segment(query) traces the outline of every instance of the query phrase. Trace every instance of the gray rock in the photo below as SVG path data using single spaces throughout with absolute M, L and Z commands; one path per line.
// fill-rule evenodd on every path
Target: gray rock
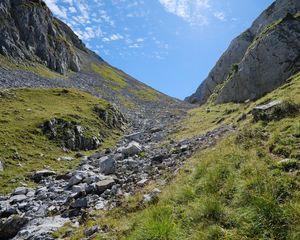
M 59 145 L 72 150 L 92 150 L 96 149 L 100 146 L 101 140 L 96 136 L 91 136 L 90 132 L 86 129 L 79 125 L 73 122 L 69 122 L 63 119 L 54 118 L 44 122 L 41 127 L 45 135 L 51 140 L 59 143 Z M 69 161 L 69 157 L 61 157 L 60 160 L 64 159 Z
M 36 218 L 32 220 L 24 227 L 20 230 L 20 228 L 19 227 L 18 232 L 14 240 L 25 239 L 40 239 L 38 240 L 45 239 L 50 240 L 48 233 L 49 234 L 50 234 L 62 227 L 68 222 L 71 221 L 67 218 L 63 218 L 59 216 L 54 216 L 56 217 Z
M 98 233 L 100 230 L 99 226 L 94 226 L 86 230 L 85 229 L 85 233 L 84 231 L 86 237 L 89 237 L 96 233 Z
M 70 205 L 74 208 L 87 208 L 89 206 L 88 199 L 87 197 L 83 197 L 85 198 L 76 199 L 75 202 Z
M 8 1 L 6 0 L 1 2 L 1 8 L 2 24 L 0 28 L 0 53 L 5 56 L 14 58 L 16 60 L 27 60 L 31 61 L 36 60 L 39 62 L 44 64 L 51 69 L 59 73 L 64 74 L 69 70 L 77 72 L 80 70 L 80 64 L 79 49 L 83 51 L 87 51 L 84 45 L 75 34 L 71 31 L 69 27 L 53 16 L 43 1 L 37 0 L 28 2 L 27 11 L 24 10 L 24 0 L 14 0 Z
M 128 135 L 126 135 L 125 138 L 131 141 L 135 141 L 138 142 L 142 141 L 144 134 L 143 132 L 138 132 Z
M 109 156 L 107 156 L 100 158 L 98 162 L 99 162 L 100 172 L 101 173 L 107 175 L 114 174 L 115 172 L 115 160 L 113 156 L 111 155 Z
M 61 157 L 60 157 L 56 160 L 61 161 L 71 161 L 75 159 L 73 157 L 63 156 Z
M 77 174 L 73 176 L 72 176 L 68 183 L 68 186 L 71 187 L 74 185 L 78 184 L 78 183 L 82 182 L 83 179 L 81 175 Z
M 13 215 L 6 219 L 0 219 L 0 238 L 3 239 L 11 239 L 15 237 L 22 227 L 28 223 L 28 219 L 20 216 L 18 215 Z
M 32 175 L 32 179 L 36 182 L 40 182 L 42 179 L 47 177 L 56 175 L 56 172 L 49 170 L 40 170 L 42 171 L 37 171 Z
M 96 188 L 97 194 L 101 194 L 106 190 L 111 188 L 115 183 L 116 182 L 112 179 L 106 179 L 108 180 L 104 180 L 96 183 Z
M 262 33 L 252 44 L 237 67 L 237 71 L 234 72 L 220 92 L 216 100 L 217 103 L 222 103 L 231 101 L 238 102 L 245 102 L 247 99 L 254 100 L 275 89 L 285 83 L 287 79 L 296 73 L 300 70 L 300 63 L 298 50 L 300 45 L 300 32 L 299 19 L 295 18 L 291 18 L 287 16 L 282 21 L 265 33 Z
M 137 185 L 141 187 L 145 185 L 147 183 L 148 183 L 149 180 L 147 179 L 144 179 L 140 180 L 138 183 L 137 181 Z
M 20 188 L 16 188 L 13 193 L 13 195 L 26 195 L 29 190 L 27 189 L 29 188 L 22 187 L 18 187 Z
M 28 197 L 25 195 L 15 195 L 11 197 L 10 200 L 12 203 L 16 203 L 21 202 L 27 200 Z
M 268 34 L 262 35 L 264 29 L 278 20 L 284 18 L 287 13 L 296 14 L 300 8 L 300 1 L 296 0 L 277 0 L 257 18 L 249 29 L 233 40 L 229 47 L 219 60 L 208 76 L 202 83 L 194 94 L 186 99 L 188 102 L 202 104 L 206 102 L 218 85 L 225 82 L 231 74 L 235 74 L 224 87 L 217 99 L 217 102 L 239 101 L 243 101 L 260 97 L 261 95 L 274 89 L 299 69 L 299 61 L 297 64 L 296 55 L 299 43 L 299 25 L 296 21 L 290 20 L 271 30 Z
M 255 122 L 260 120 L 265 121 L 272 121 L 279 120 L 286 117 L 291 116 L 293 116 L 299 113 L 300 109 L 300 107 L 294 103 L 289 101 L 284 101 L 276 100 L 268 103 L 268 104 L 257 106 L 252 110 L 252 114 L 254 118 Z
M 146 203 L 152 203 L 157 201 L 158 200 L 158 196 L 161 192 L 161 190 L 157 188 L 153 189 L 149 194 L 144 195 L 144 197 L 143 202 Z
M 126 156 L 132 156 L 137 154 L 141 152 L 142 150 L 142 148 L 140 144 L 136 142 L 132 141 L 134 142 L 130 142 L 126 147 L 122 149 L 122 154 Z
M 72 188 L 72 192 L 77 193 L 85 191 L 85 190 L 87 186 L 87 184 L 81 184 L 79 185 L 74 185 Z
M 4 171 L 4 165 L 2 161 L 0 161 L 0 172 Z
M 7 204 L 3 206 L 4 205 L 0 205 L 0 218 L 7 218 L 12 215 L 17 214 L 19 213 L 18 208 L 10 205 L 8 202 Z

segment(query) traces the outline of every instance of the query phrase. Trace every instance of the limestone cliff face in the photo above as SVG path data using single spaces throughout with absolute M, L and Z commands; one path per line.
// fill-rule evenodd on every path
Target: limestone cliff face
M 52 70 L 63 74 L 70 70 L 77 72 L 81 67 L 80 51 L 88 52 L 85 46 L 69 27 L 53 16 L 51 12 L 43 1 L 39 0 L 0 0 L 0 54 L 13 58 L 15 60 L 28 60 L 42 63 Z
M 279 86 L 298 69 L 299 59 L 295 56 L 298 48 L 299 50 L 299 19 L 291 16 L 297 14 L 300 10 L 300 0 L 277 0 L 257 18 L 249 29 L 233 40 L 226 52 L 222 56 L 206 78 L 199 87 L 195 93 L 186 99 L 188 102 L 204 104 L 213 93 L 217 94 L 217 102 L 240 101 L 257 98 Z M 269 25 L 274 25 L 267 30 L 266 29 Z M 283 19 L 284 18 L 283 22 L 278 22 Z M 273 24 L 277 21 L 278 24 Z

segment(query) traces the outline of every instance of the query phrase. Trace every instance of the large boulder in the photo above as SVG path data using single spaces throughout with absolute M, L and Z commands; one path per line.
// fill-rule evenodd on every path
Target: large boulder
M 125 156 L 133 156 L 141 152 L 142 150 L 142 148 L 140 144 L 134 141 L 133 141 L 129 143 L 126 147 L 122 148 L 122 154 Z
M 114 156 L 110 155 L 111 156 L 105 156 L 101 158 L 98 161 L 100 170 L 100 174 L 101 173 L 105 175 L 108 175 L 116 173 L 115 172 L 115 161 Z
M 270 121 L 279 120 L 286 117 L 291 116 L 293 116 L 299 113 L 299 106 L 292 102 L 286 101 L 275 100 L 263 105 L 256 106 L 252 111 L 252 114 L 255 121 L 260 121 L 258 120 L 266 121 Z
M 97 194 L 101 194 L 106 190 L 112 188 L 112 187 L 115 183 L 116 182 L 112 179 L 107 179 L 96 183 L 96 188 Z

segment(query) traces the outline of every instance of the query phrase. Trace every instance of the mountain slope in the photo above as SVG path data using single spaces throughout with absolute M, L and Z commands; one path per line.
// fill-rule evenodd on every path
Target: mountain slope
M 219 102 L 238 101 L 243 101 L 249 99 L 256 99 L 266 93 L 271 91 L 282 84 L 286 79 L 296 73 L 299 68 L 298 50 L 299 48 L 299 19 L 296 15 L 300 10 L 300 2 L 296 0 L 277 0 L 255 20 L 251 27 L 235 39 L 232 42 L 226 51 L 194 94 L 186 99 L 187 102 L 204 104 L 212 94 L 215 97 L 211 99 Z M 287 56 L 284 60 L 277 58 L 280 54 L 282 57 Z M 295 18 L 290 16 L 295 14 Z
M 80 239 L 84 237 L 85 230 L 94 226 L 105 226 L 108 230 L 95 235 L 100 239 L 130 239 L 134 240 L 151 239 L 223 239 L 228 240 L 237 239 L 299 239 L 300 233 L 300 200 L 299 196 L 300 168 L 299 136 L 300 124 L 300 72 L 286 81 L 287 83 L 257 101 L 245 103 L 207 104 L 192 110 L 183 122 L 179 123 L 177 131 L 173 134 L 171 139 L 179 139 L 186 144 L 191 144 L 194 138 L 199 140 L 200 149 L 188 159 L 183 167 L 176 174 L 174 179 L 169 174 L 163 182 L 152 183 L 142 193 L 125 200 L 121 206 L 111 212 L 95 212 L 96 218 L 89 221 L 72 235 L 71 239 Z M 282 111 L 273 112 L 273 118 L 266 120 L 255 120 L 252 114 L 253 107 L 276 100 L 282 100 L 294 105 L 298 106 L 298 113 L 284 115 Z M 236 129 L 221 138 L 214 135 L 218 128 L 231 123 Z M 152 189 L 160 188 L 161 192 L 151 203 L 143 201 Z M 71 231 L 73 227 L 69 226 L 60 232 L 55 233 L 60 237 L 67 231 Z M 283 106 L 285 111 L 289 111 L 288 104 Z
M 98 97 L 105 99 L 118 105 L 123 111 L 135 113 L 147 114 L 150 116 L 155 113 L 184 107 L 184 105 L 179 101 L 163 94 L 138 81 L 120 70 L 115 68 L 107 63 L 93 52 L 86 48 L 82 42 L 68 26 L 53 16 L 51 12 L 42 0 L 2 0 L 0 3 L 0 20 L 1 24 L 0 29 L 0 87 L 4 88 L 35 87 L 44 87 L 48 88 L 59 87 L 73 87 L 87 91 Z

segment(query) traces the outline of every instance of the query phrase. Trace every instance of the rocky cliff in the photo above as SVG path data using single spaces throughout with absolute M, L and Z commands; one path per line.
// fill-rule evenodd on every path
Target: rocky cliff
M 78 51 L 88 52 L 85 46 L 82 42 L 72 31 L 68 26 L 53 16 L 51 12 L 43 1 L 39 0 L 1 0 L 0 3 L 0 54 L 11 57 L 15 60 L 27 60 L 39 62 L 59 73 L 63 74 L 70 70 L 77 72 L 80 70 L 81 61 Z
M 194 94 L 185 99 L 192 103 L 198 103 L 203 104 L 212 96 L 212 100 L 217 100 L 218 103 L 233 101 L 239 102 L 249 99 L 255 99 L 272 90 L 281 85 L 287 78 L 291 76 L 299 70 L 299 50 L 300 38 L 299 17 L 297 14 L 300 10 L 300 1 L 296 0 L 277 0 L 255 20 L 251 27 L 231 42 L 229 47 Z

